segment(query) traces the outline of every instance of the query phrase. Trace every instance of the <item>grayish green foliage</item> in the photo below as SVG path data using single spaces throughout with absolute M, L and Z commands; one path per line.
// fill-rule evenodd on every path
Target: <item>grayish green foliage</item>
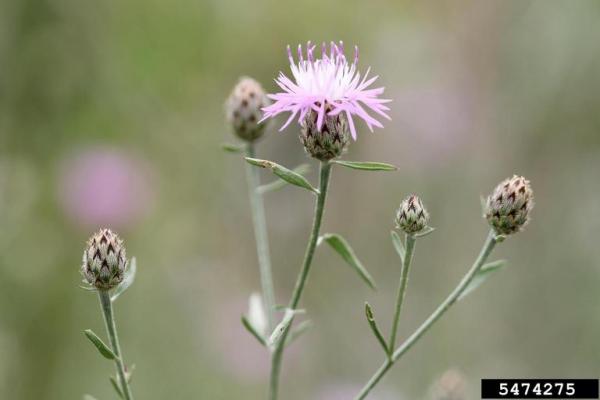
M 394 171 L 398 169 L 397 167 L 391 164 L 384 163 L 378 162 L 361 162 L 349 161 L 335 160 L 331 162 L 345 167 L 354 169 L 370 171 Z
M 129 268 L 126 270 L 125 275 L 123 280 L 115 289 L 111 297 L 111 301 L 113 302 L 124 292 L 132 285 L 135 279 L 137 268 L 136 262 L 136 258 L 132 257 L 129 264 Z
M 110 348 L 92 331 L 92 330 L 88 329 L 84 331 L 84 334 L 97 349 L 104 358 L 111 360 L 118 358 L 116 356 Z
M 349 244 L 343 237 L 337 234 L 326 233 L 320 237 L 319 244 L 323 241 L 327 242 L 344 260 L 351 267 L 355 270 L 358 274 L 372 289 L 376 288 L 375 282 L 370 274 L 366 269 L 358 258 Z
M 275 163 L 271 161 L 258 159 L 255 158 L 245 157 L 245 160 L 249 163 L 258 167 L 271 169 L 274 174 L 289 183 L 309 190 L 317 194 L 320 192 L 315 188 L 301 175 L 287 168 Z

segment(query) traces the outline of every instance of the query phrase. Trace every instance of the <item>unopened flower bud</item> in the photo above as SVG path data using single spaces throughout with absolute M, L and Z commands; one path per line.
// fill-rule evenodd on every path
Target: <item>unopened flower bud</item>
M 395 220 L 397 227 L 407 234 L 412 234 L 417 233 L 422 230 L 427 226 L 429 219 L 429 215 L 420 198 L 413 194 L 404 199 L 401 203 L 397 211 Z
M 261 85 L 253 79 L 244 76 L 235 87 L 226 102 L 225 109 L 227 120 L 236 135 L 243 140 L 251 142 L 259 138 L 264 134 L 266 123 L 259 123 L 263 116 L 262 108 L 268 106 L 270 102 Z
M 533 198 L 533 193 L 528 180 L 521 176 L 514 175 L 513 177 L 505 180 L 496 187 L 491 195 L 487 199 L 485 206 L 484 215 L 497 234 L 502 235 L 509 235 L 520 231 L 529 221 L 530 217 L 530 213 L 534 205 Z
M 300 139 L 307 153 L 311 156 L 321 161 L 327 161 L 340 156 L 346 149 L 349 142 L 349 131 L 347 117 L 342 113 L 331 116 L 326 114 L 332 109 L 326 105 L 326 110 L 320 130 L 318 124 L 318 113 L 313 110 L 309 111 L 301 123 Z
M 431 400 L 466 400 L 466 381 L 462 374 L 456 370 L 448 370 L 436 381 L 431 390 Z
M 125 248 L 121 239 L 109 229 L 102 229 L 91 237 L 87 243 L 87 247 L 84 251 L 81 272 L 85 280 L 91 285 L 100 290 L 108 290 L 113 288 L 119 284 L 123 279 L 127 263 Z

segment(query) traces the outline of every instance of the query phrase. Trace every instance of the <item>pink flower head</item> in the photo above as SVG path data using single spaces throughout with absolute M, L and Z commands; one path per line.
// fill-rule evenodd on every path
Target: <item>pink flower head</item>
M 353 115 L 363 119 L 372 132 L 374 127 L 383 127 L 380 122 L 367 113 L 366 108 L 385 118 L 390 119 L 386 112 L 390 110 L 385 104 L 392 100 L 378 98 L 384 91 L 384 87 L 374 88 L 368 88 L 379 76 L 368 78 L 369 68 L 363 77 L 357 70 L 358 56 L 358 47 L 355 46 L 354 60 L 349 64 L 344 54 L 343 41 L 338 44 L 331 42 L 328 50 L 324 42 L 321 46 L 321 58 L 315 58 L 313 54 L 315 46 L 308 42 L 306 46 L 306 59 L 304 59 L 301 45 L 298 46 L 298 62 L 296 63 L 292 55 L 290 46 L 287 47 L 290 65 L 295 82 L 290 79 L 281 72 L 275 82 L 284 92 L 268 95 L 275 103 L 262 109 L 265 114 L 261 121 L 285 112 L 291 112 L 290 117 L 280 130 L 288 126 L 297 115 L 300 123 L 311 109 L 317 113 L 317 126 L 320 132 L 323 125 L 325 116 L 334 116 L 343 112 L 347 117 L 352 136 L 356 141 L 356 132 Z

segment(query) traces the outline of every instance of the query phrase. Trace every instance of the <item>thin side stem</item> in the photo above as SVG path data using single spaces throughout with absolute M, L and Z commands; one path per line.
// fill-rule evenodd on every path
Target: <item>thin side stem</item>
M 104 290 L 99 290 L 98 292 L 107 332 L 113 353 L 118 357 L 115 360 L 116 369 L 118 381 L 125 400 L 133 400 L 133 396 L 125 375 L 125 369 L 119 343 L 116 326 L 113 313 L 112 302 L 108 291 Z
M 260 274 L 261 285 L 264 304 L 267 313 L 268 331 L 271 331 L 274 327 L 274 310 L 275 298 L 268 238 L 266 221 L 263 198 L 261 194 L 257 192 L 260 182 L 259 170 L 246 162 L 246 176 L 248 184 L 251 209 L 256 245 Z M 251 158 L 255 158 L 255 149 L 253 143 L 248 143 L 246 151 L 247 156 Z
M 396 302 L 395 310 L 389 344 L 389 348 L 391 349 L 395 348 L 397 334 L 403 302 L 405 295 L 411 263 L 416 242 L 416 238 L 412 235 L 406 235 L 406 239 L 405 243 L 406 249 L 402 267 Z
M 312 262 L 320 230 L 329 182 L 331 169 L 331 164 L 328 162 L 321 162 L 320 167 L 320 174 L 319 193 L 316 200 L 315 210 L 312 228 L 306 250 L 302 267 L 297 279 L 295 287 L 288 307 L 294 310 L 297 308 L 303 292 Z M 282 357 L 289 328 L 283 334 L 281 339 L 272 354 L 271 363 L 271 370 L 269 390 L 269 400 L 277 400 Z
M 399 360 L 431 327 L 455 303 L 484 264 L 497 243 L 495 233 L 491 230 L 482 248 L 478 257 L 472 267 L 462 279 L 458 285 L 442 303 L 438 307 L 400 347 L 394 351 L 391 359 L 387 359 L 355 398 L 355 400 L 360 400 L 364 399 L 387 372 L 395 362 Z

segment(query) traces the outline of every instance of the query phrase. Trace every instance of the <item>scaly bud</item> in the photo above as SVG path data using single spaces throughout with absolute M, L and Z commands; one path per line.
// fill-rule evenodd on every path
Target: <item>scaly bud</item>
M 528 180 L 521 176 L 514 175 L 513 177 L 505 180 L 496 187 L 491 195 L 487 199 L 484 209 L 484 215 L 497 234 L 502 235 L 509 235 L 520 231 L 529 221 L 530 217 L 530 213 L 534 205 L 533 198 L 533 193 Z
M 349 140 L 349 135 L 348 124 L 346 116 L 342 113 L 332 116 L 326 114 L 331 110 L 330 106 L 326 105 L 326 110 L 320 130 L 318 124 L 318 113 L 313 110 L 309 111 L 301 123 L 300 139 L 307 153 L 311 156 L 321 161 L 327 161 L 340 156 L 346 150 Z
M 102 229 L 91 237 L 87 243 L 87 247 L 84 251 L 81 272 L 86 282 L 100 290 L 108 290 L 117 286 L 123 279 L 127 263 L 125 248 L 121 239 L 109 229 Z
M 413 194 L 404 199 L 401 203 L 397 211 L 395 220 L 397 227 L 407 234 L 413 234 L 417 233 L 425 228 L 429 220 L 429 215 L 422 203 L 421 199 L 417 196 Z
M 234 133 L 243 140 L 250 142 L 254 141 L 262 136 L 266 127 L 266 123 L 259 123 L 263 116 L 262 108 L 268 106 L 270 102 L 261 85 L 253 79 L 244 76 L 235 87 L 226 102 L 225 109 L 227 121 L 232 127 Z

